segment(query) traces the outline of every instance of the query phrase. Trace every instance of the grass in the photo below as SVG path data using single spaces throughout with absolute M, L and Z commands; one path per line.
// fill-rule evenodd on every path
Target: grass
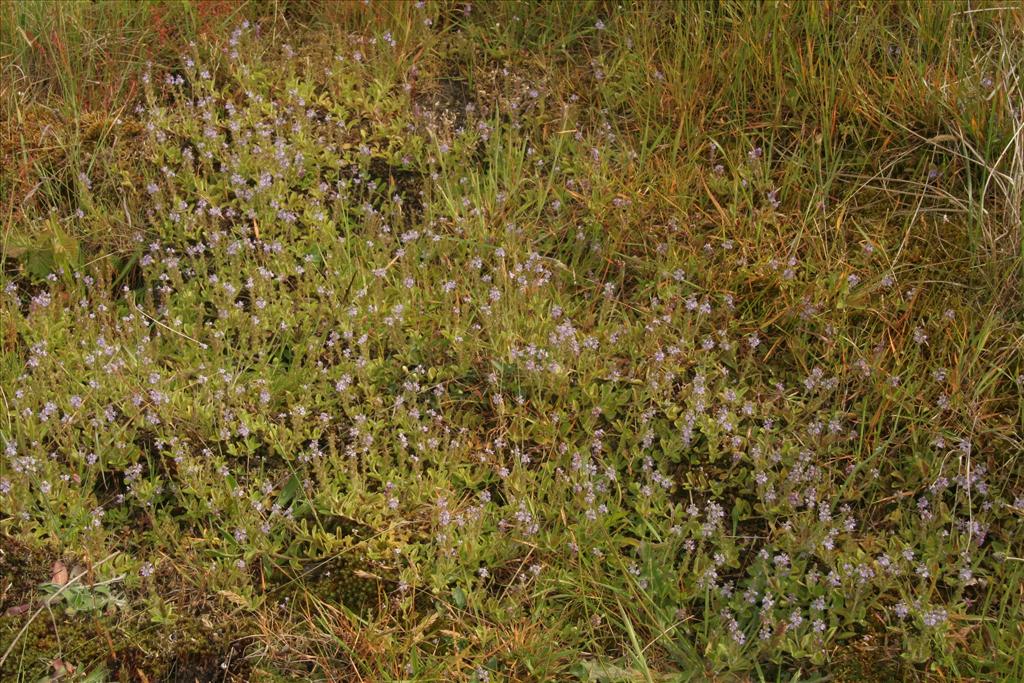
M 585 681 L 1014 680 L 1024 677 L 1024 528 L 1021 198 L 1024 194 L 1023 12 L 999 3 L 511 3 L 17 3 L 0 5 L 2 260 L 0 322 L 0 669 L 3 680 L 581 680 Z

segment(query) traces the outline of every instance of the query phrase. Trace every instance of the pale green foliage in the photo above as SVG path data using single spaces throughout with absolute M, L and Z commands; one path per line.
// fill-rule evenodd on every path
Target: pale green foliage
M 125 577 L 124 594 L 67 590 L 67 606 L 165 632 L 216 618 L 232 675 L 360 675 L 368 679 L 675 680 L 734 674 L 775 680 L 825 668 L 851 679 L 1020 676 L 1022 566 L 1020 226 L 1014 224 L 1022 95 L 1008 55 L 1020 54 L 1012 11 L 961 12 L 956 6 L 733 4 L 623 7 L 569 3 L 529 8 L 512 4 L 326 8 L 339 35 L 297 28 L 285 15 L 262 17 L 182 47 L 175 64 L 138 71 L 139 106 L 72 154 L 30 165 L 47 180 L 7 225 L 0 332 L 3 397 L 0 530 L 74 557 L 115 557 L 102 571 Z M 192 655 L 161 644 L 172 662 Z M 38 671 L 37 660 L 3 664 Z M 113 665 L 97 654 L 82 667 Z

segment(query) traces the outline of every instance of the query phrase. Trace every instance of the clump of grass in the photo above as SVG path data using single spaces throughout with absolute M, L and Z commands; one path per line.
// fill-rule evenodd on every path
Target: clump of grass
M 47 598 L 23 587 L 6 595 L 2 670 L 21 677 L 54 674 L 55 662 L 125 678 L 221 669 L 239 679 L 263 676 L 496 680 L 668 680 L 728 676 L 787 680 L 828 669 L 850 679 L 1011 678 L 1021 675 L 1021 494 L 1020 139 L 1017 12 L 952 5 L 706 4 L 684 15 L 667 6 L 377 4 L 373 6 L 306 3 L 267 14 L 247 4 L 227 30 L 197 31 L 202 5 L 151 6 L 192 19 L 193 42 L 177 45 L 174 61 L 143 63 L 100 109 L 132 112 L 118 125 L 69 107 L 77 131 L 55 165 L 23 145 L 45 199 L 10 214 L 4 237 L 0 531 L 53 546 L 93 570 L 81 590 L 118 583 L 86 629 L 79 614 L 56 613 L 27 640 L 21 614 Z M 17 112 L 53 98 L 42 88 L 15 98 Z M 152 22 L 124 41 L 135 50 L 161 33 Z M 99 630 L 113 628 L 109 649 L 86 646 Z M 217 649 L 198 646 L 221 623 Z M 81 5 L 75 26 L 100 20 Z M 148 672 L 138 651 L 160 654 Z M 189 632 L 187 646 L 164 637 Z M 82 97 L 67 87 L 55 101 Z

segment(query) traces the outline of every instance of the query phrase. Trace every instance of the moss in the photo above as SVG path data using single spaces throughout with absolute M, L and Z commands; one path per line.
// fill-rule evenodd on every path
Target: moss
M 357 563 L 343 561 L 333 565 L 313 580 L 305 584 L 305 589 L 320 599 L 332 604 L 343 605 L 354 612 L 363 613 L 374 611 L 378 606 L 379 580 L 357 573 Z
M 216 631 L 194 619 L 182 619 L 173 630 L 147 628 L 123 622 L 113 624 L 111 619 L 79 615 L 72 617 L 39 615 L 19 638 L 11 656 L 0 671 L 0 680 L 12 680 L 18 677 L 32 681 L 52 674 L 52 661 L 59 659 L 82 671 L 104 670 L 110 681 L 139 681 L 144 676 L 151 681 L 218 680 L 227 673 L 243 677 L 247 666 L 240 648 L 232 643 L 236 629 L 229 627 Z M 22 629 L 28 615 L 0 616 L 0 650 L 5 650 Z M 222 663 L 228 663 L 228 669 L 221 668 Z
M 106 660 L 109 653 L 104 650 L 105 643 L 100 625 L 91 618 L 64 618 L 60 616 L 51 617 L 47 614 L 41 614 L 31 622 L 25 632 L 20 633 L 29 615 L 16 615 L 0 617 L 0 649 L 6 650 L 14 638 L 18 639 L 11 656 L 0 673 L 5 681 L 11 676 L 20 676 L 31 681 L 52 673 L 51 663 L 58 658 L 85 671 L 91 670 Z
M 0 613 L 6 612 L 10 608 L 30 602 L 37 592 L 38 586 L 50 579 L 50 569 L 54 553 L 43 546 L 34 547 L 16 539 L 4 536 L 0 540 L 0 575 L 3 579 L 0 590 Z

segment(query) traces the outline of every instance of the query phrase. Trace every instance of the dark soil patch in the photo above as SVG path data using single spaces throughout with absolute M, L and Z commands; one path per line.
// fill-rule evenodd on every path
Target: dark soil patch
M 450 63 L 445 70 L 447 74 L 431 80 L 414 94 L 413 112 L 419 112 L 428 119 L 437 120 L 447 118 L 456 128 L 464 126 L 467 118 L 467 105 L 476 106 L 475 94 L 466 77 L 462 75 L 463 69 L 457 63 Z
M 167 670 L 161 680 L 170 683 L 190 683 L 210 681 L 241 681 L 248 680 L 249 667 L 241 655 L 240 648 L 228 645 L 224 650 L 224 644 L 213 643 L 196 649 L 185 649 L 175 654 Z

